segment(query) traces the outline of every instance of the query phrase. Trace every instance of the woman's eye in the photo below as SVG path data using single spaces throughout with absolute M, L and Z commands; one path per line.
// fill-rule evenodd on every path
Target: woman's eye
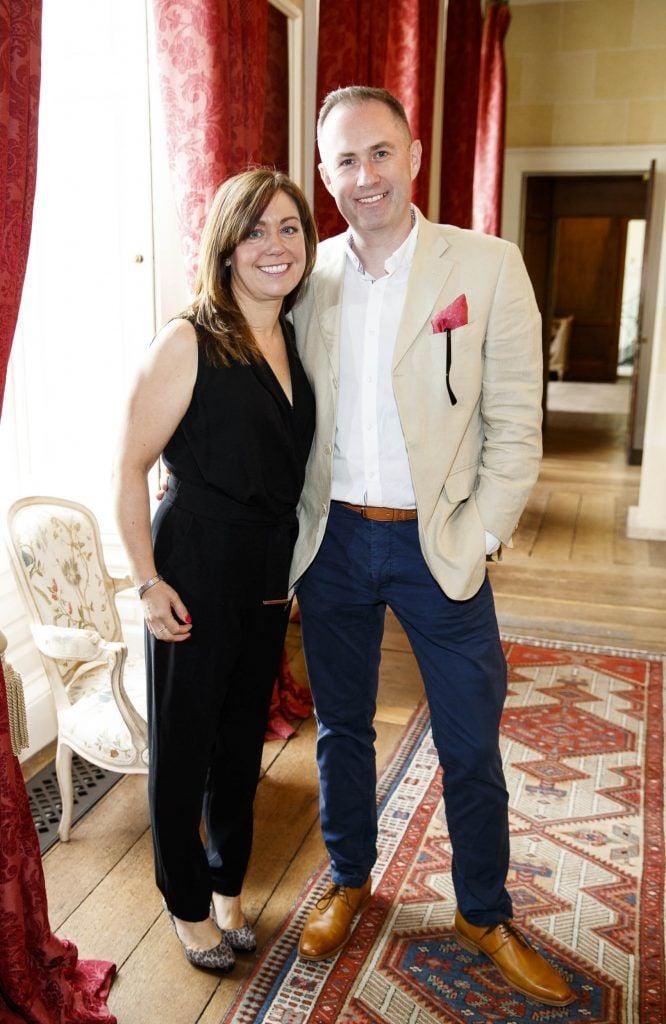
M 293 236 L 299 232 L 299 228 L 294 225 L 286 225 L 283 229 L 283 233 L 289 236 Z
M 255 228 L 249 232 L 247 237 L 251 240 L 255 240 L 260 238 L 262 234 L 261 230 L 259 228 Z

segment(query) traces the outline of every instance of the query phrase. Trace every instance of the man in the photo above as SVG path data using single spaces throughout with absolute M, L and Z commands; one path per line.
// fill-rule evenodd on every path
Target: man
M 317 428 L 300 507 L 300 532 L 292 568 L 302 617 L 305 652 L 317 712 L 322 831 L 330 854 L 333 884 L 308 917 L 299 946 L 300 956 L 314 961 L 334 955 L 348 939 L 355 913 L 371 898 L 370 875 L 376 856 L 374 716 L 385 607 L 389 605 L 405 628 L 421 670 L 430 707 L 433 735 L 444 771 L 445 808 L 453 853 L 452 872 L 458 906 L 454 931 L 464 947 L 487 954 L 515 989 L 550 1005 L 567 1005 L 574 997 L 567 983 L 529 946 L 511 922 L 511 901 L 505 887 L 509 853 L 507 796 L 498 747 L 500 718 L 506 689 L 506 672 L 485 559 L 511 538 L 537 475 L 541 451 L 541 351 L 539 315 L 519 250 L 505 241 L 428 222 L 410 203 L 411 184 L 420 169 L 421 151 L 398 100 L 383 90 L 349 86 L 327 96 L 317 121 L 321 177 L 349 226 L 349 232 L 321 243 L 311 285 L 294 315 L 299 351 L 317 395 Z

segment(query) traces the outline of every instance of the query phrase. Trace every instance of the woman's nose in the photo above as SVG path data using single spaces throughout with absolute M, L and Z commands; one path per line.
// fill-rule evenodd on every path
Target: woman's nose
M 284 250 L 284 240 L 279 230 L 274 231 L 276 232 L 270 232 L 267 238 L 267 247 L 270 252 L 279 252 Z

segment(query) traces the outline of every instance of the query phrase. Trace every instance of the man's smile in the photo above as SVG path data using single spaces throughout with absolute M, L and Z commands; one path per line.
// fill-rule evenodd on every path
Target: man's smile
M 371 205 L 375 203 L 388 196 L 389 192 L 384 192 L 373 196 L 360 198 L 356 201 L 364 205 Z

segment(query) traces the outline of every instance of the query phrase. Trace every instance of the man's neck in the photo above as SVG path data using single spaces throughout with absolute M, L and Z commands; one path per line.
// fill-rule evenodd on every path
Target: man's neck
M 410 215 L 398 230 L 393 230 L 389 236 L 379 232 L 369 232 L 362 234 L 351 229 L 353 247 L 366 272 L 374 278 L 385 276 L 385 263 L 402 245 L 412 230 L 413 220 L 410 207 Z

